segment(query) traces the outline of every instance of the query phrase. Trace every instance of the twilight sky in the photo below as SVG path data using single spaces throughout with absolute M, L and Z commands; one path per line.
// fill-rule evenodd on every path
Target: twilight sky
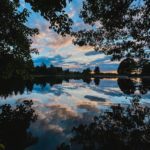
M 88 67 L 94 68 L 96 66 L 100 66 L 101 70 L 107 72 L 112 72 L 116 70 L 118 66 L 118 62 L 111 62 L 109 57 L 99 52 L 95 52 L 92 47 L 84 47 L 74 46 L 72 43 L 72 39 L 70 36 L 64 37 L 61 36 L 56 33 L 52 30 L 49 29 L 49 23 L 44 19 L 38 13 L 34 13 L 30 8 L 30 5 L 24 3 L 24 0 L 20 0 L 21 2 L 21 7 L 23 8 L 25 7 L 29 9 L 31 13 L 29 18 L 28 19 L 27 25 L 31 27 L 38 28 L 40 33 L 33 38 L 33 42 L 32 47 L 37 48 L 39 52 L 39 55 L 32 55 L 35 65 L 39 65 L 43 62 L 47 64 L 48 65 L 52 64 L 55 66 L 61 66 L 64 68 L 68 68 L 72 70 L 81 70 Z M 82 0 L 73 0 L 73 2 L 68 5 L 66 9 L 67 12 L 72 19 L 76 22 L 74 26 L 73 27 L 74 30 L 77 30 L 85 28 L 89 28 L 89 26 L 85 25 L 82 21 L 78 16 L 80 9 L 82 6 Z

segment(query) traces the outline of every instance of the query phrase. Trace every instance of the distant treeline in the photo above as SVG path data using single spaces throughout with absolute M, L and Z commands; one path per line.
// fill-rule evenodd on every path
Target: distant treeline
M 27 64 L 25 64 L 18 60 L 15 62 L 13 58 L 11 56 L 3 57 L 0 56 L 0 79 L 10 79 L 15 78 L 15 79 L 32 80 L 33 77 L 36 76 L 55 76 L 60 75 L 67 76 L 71 76 L 94 77 L 98 77 L 98 75 L 110 77 L 117 77 L 118 75 L 137 76 L 144 76 L 142 75 L 150 76 L 150 63 L 148 60 L 142 61 L 144 62 L 139 64 L 139 63 L 130 58 L 124 59 L 120 64 L 116 73 L 105 73 L 101 71 L 99 66 L 95 66 L 94 70 L 92 70 L 91 71 L 90 66 L 82 71 L 83 72 L 76 71 L 72 71 L 68 69 L 65 69 L 61 67 L 57 67 L 52 65 L 51 66 L 47 66 L 43 62 L 41 66 L 34 66 L 31 62 Z M 108 68 L 107 68 L 108 70 L 110 69 Z
M 56 67 L 52 65 L 48 67 L 47 68 L 46 64 L 42 63 L 42 64 L 43 65 L 34 67 L 33 71 L 33 75 L 75 75 L 73 74 L 78 75 L 89 75 L 93 72 L 94 74 L 100 74 L 100 69 L 97 65 L 94 70 L 95 71 L 93 71 L 89 68 L 84 69 L 82 72 L 76 71 L 70 71 L 69 69 L 63 70 L 63 68 L 61 67 Z
M 32 74 L 35 75 L 76 75 L 76 76 L 80 75 L 84 76 L 101 75 L 106 75 L 110 76 L 117 75 L 130 75 L 128 76 L 137 75 L 150 75 L 150 62 L 147 60 L 145 60 L 142 64 L 142 65 L 137 63 L 137 62 L 132 59 L 128 58 L 124 60 L 120 63 L 120 64 L 116 73 L 105 73 L 100 71 L 100 67 L 98 66 L 95 67 L 94 70 L 89 69 L 91 68 L 87 68 L 83 70 L 81 71 L 83 72 L 75 71 L 71 71 L 68 69 L 65 70 L 61 67 L 56 67 L 52 65 L 48 67 L 43 62 L 41 66 L 37 66 L 33 68 L 33 70 Z

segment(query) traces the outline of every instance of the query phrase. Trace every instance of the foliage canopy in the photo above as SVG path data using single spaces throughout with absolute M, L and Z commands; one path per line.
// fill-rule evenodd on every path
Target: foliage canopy
M 149 27 L 150 21 L 150 0 L 94 0 L 87 0 L 83 2 L 83 7 L 80 13 L 80 16 L 83 20 L 85 24 L 91 25 L 92 28 L 87 30 L 81 30 L 76 33 L 72 34 L 77 38 L 74 43 L 81 46 L 86 45 L 94 46 L 97 51 L 101 50 L 107 55 L 113 55 L 112 60 L 119 60 L 122 58 L 136 58 L 141 59 L 149 57 L 149 52 L 145 50 L 150 49 L 150 25 Z
M 29 70 L 28 69 L 32 67 L 31 53 L 35 53 L 38 51 L 35 49 L 31 48 L 31 46 L 32 42 L 31 37 L 38 33 L 38 30 L 26 26 L 25 24 L 29 15 L 29 14 L 28 10 L 24 8 L 22 11 L 19 11 L 18 8 L 20 5 L 18 1 L 16 0 L 12 1 L 8 0 L 1 0 L 0 3 L 0 54 L 0 63 L 1 77 L 9 78 L 13 76 L 15 74 L 24 78 L 28 76 L 26 76 L 29 72 Z
M 71 29 L 71 25 L 73 24 L 72 20 L 70 19 L 67 13 L 65 13 L 64 8 L 65 8 L 67 4 L 67 0 L 45 0 L 43 3 L 43 0 L 26 0 L 24 1 L 31 4 L 33 11 L 38 12 L 50 23 L 50 28 L 51 28 L 58 33 L 62 35 L 69 34 Z M 73 0 L 69 0 L 70 3 Z

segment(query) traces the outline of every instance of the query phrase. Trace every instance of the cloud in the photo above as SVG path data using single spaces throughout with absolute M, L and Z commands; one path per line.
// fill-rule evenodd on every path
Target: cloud
M 62 36 L 57 34 L 57 33 L 50 29 L 49 28 L 49 22 L 48 22 L 44 20 L 43 19 L 41 23 L 41 20 L 36 20 L 35 23 L 35 28 L 36 26 L 39 30 L 39 34 L 33 37 L 33 42 L 32 47 L 40 48 L 39 47 L 54 49 L 59 49 L 67 46 L 71 44 L 72 44 L 72 37 L 69 36 L 63 37 Z
M 35 66 L 39 66 L 43 63 L 47 65 L 47 66 L 54 65 L 58 66 L 60 64 L 64 62 L 64 60 L 68 58 L 70 56 L 63 57 L 59 55 L 54 55 L 56 56 L 48 57 L 41 57 L 33 58 L 33 61 Z
M 52 111 L 50 112 L 49 113 L 49 117 L 53 118 L 54 119 L 59 119 L 57 120 L 62 119 L 68 119 L 77 118 L 78 116 L 77 112 L 76 112 L 73 110 L 68 106 L 61 104 L 55 104 L 51 105 L 46 105 L 44 106 Z
M 75 54 L 73 53 L 72 55 L 68 53 L 67 53 L 64 55 L 60 53 L 60 55 L 56 55 L 49 57 L 38 57 L 33 59 L 35 66 L 39 66 L 43 62 L 48 66 L 52 64 L 56 66 L 59 66 L 64 68 L 73 70 L 74 71 L 81 71 L 86 68 L 89 67 L 92 69 L 96 68 L 95 67 L 95 66 L 99 66 L 101 70 L 102 71 L 107 72 L 112 71 L 110 72 L 115 72 L 117 70 L 119 62 L 111 62 L 109 59 L 109 57 L 107 57 L 104 55 L 100 54 L 96 54 L 92 55 L 92 53 L 88 53 L 88 57 L 87 55 L 81 52 L 76 52 Z M 62 53 L 64 52 L 62 49 Z
M 36 27 L 39 29 L 40 33 L 34 37 L 33 38 L 33 42 L 32 46 L 33 48 L 37 48 L 39 52 L 39 55 L 32 55 L 35 65 L 40 65 L 40 63 L 44 62 L 49 65 L 52 64 L 56 66 L 60 66 L 74 70 L 79 70 L 79 71 L 90 66 L 92 68 L 98 65 L 101 69 L 103 71 L 112 71 L 116 70 L 118 64 L 117 63 L 113 63 L 110 61 L 110 57 L 106 57 L 105 55 L 98 52 L 95 52 L 91 46 L 81 46 L 83 47 L 73 45 L 72 41 L 73 37 L 69 36 L 63 37 L 59 35 L 55 32 L 53 30 L 49 29 L 49 22 L 43 19 L 40 15 L 36 13 L 32 13 L 31 17 L 29 19 L 28 25 L 32 27 Z M 73 27 L 77 29 L 82 29 L 83 27 L 90 28 L 81 22 L 83 21 L 74 14 L 79 13 L 81 6 L 82 8 L 82 3 L 77 1 L 73 1 L 75 2 L 69 4 L 70 7 L 66 8 L 69 14 L 75 19 L 76 19 L 77 24 Z M 79 3 L 79 7 L 75 7 L 78 5 Z
M 46 129 L 51 130 L 54 132 L 58 133 L 62 133 L 64 129 L 58 125 L 54 124 L 52 124 L 48 125 L 48 128 Z
M 90 52 L 86 52 L 85 55 L 86 56 L 87 56 L 99 55 L 101 53 L 94 51 L 88 51 Z
M 96 102 L 86 101 L 79 101 L 77 105 L 77 107 L 81 109 L 85 109 L 86 111 L 95 112 L 99 112 L 99 109 L 97 107 L 97 103 Z
M 105 102 L 107 100 L 105 98 L 97 97 L 98 96 L 85 95 L 85 98 L 91 100 L 92 101 Z

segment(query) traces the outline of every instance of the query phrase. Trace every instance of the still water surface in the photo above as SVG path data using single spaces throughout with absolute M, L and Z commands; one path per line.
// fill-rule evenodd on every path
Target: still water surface
M 63 80 L 59 82 L 52 79 L 48 82 L 40 82 L 30 83 L 26 85 L 20 84 L 16 82 L 15 88 L 12 84 L 10 88 L 7 87 L 5 88 L 6 85 L 2 85 L 0 89 L 0 105 L 7 104 L 11 104 L 13 107 L 20 103 L 24 100 L 32 100 L 33 104 L 32 108 L 33 108 L 38 116 L 36 121 L 30 125 L 28 131 L 30 131 L 34 137 L 37 137 L 37 142 L 33 144 L 26 148 L 26 150 L 55 150 L 58 145 L 70 139 L 71 135 L 72 128 L 82 123 L 88 123 L 92 121 L 94 116 L 100 115 L 99 114 L 109 108 L 109 106 L 116 104 L 120 104 L 124 106 L 129 105 L 132 96 L 136 94 L 137 95 L 141 95 L 140 103 L 147 106 L 150 106 L 150 84 L 149 79 L 103 79 L 77 80 L 71 79 L 67 81 Z

